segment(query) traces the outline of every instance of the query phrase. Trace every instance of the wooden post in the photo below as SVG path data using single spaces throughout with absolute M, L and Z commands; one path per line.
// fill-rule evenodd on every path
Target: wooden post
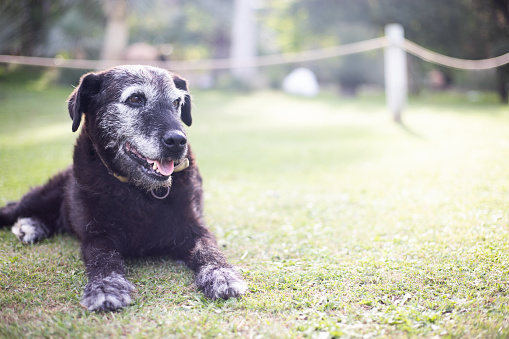
M 385 64 L 384 68 L 385 72 L 385 81 L 386 101 L 388 109 L 391 111 L 396 122 L 401 122 L 401 118 L 402 112 L 407 102 L 408 85 L 407 84 L 407 70 L 406 53 L 403 48 L 404 38 L 404 32 L 403 27 L 399 24 L 390 24 L 385 27 L 385 33 L 390 45 L 385 48 Z

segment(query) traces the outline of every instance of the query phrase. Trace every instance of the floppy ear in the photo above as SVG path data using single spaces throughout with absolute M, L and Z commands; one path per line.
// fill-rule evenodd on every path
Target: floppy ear
M 184 123 L 188 126 L 191 126 L 192 122 L 191 109 L 191 97 L 190 97 L 186 80 L 172 73 L 172 77 L 175 84 L 178 89 L 182 90 L 187 92 L 183 105 L 181 107 L 181 118 Z
M 73 121 L 72 130 L 74 132 L 78 129 L 81 122 L 82 116 L 84 114 L 90 113 L 89 111 L 94 96 L 98 94 L 101 88 L 102 80 L 102 76 L 94 73 L 87 73 L 80 79 L 80 83 L 70 96 L 68 100 L 68 108 L 70 116 Z

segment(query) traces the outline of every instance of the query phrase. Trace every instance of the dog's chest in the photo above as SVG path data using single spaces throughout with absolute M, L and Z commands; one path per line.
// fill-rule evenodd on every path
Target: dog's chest
M 131 192 L 121 195 L 99 195 L 85 200 L 86 208 L 77 207 L 77 210 L 85 210 L 91 212 L 82 224 L 75 229 L 80 237 L 94 237 L 102 235 L 109 238 L 115 239 L 124 250 L 125 254 L 134 255 L 156 254 L 159 252 L 177 247 L 187 239 L 194 220 L 185 210 L 190 210 L 179 199 L 175 199 L 170 196 L 163 200 L 158 200 L 141 192 L 135 194 Z
M 160 249 L 165 249 L 177 246 L 186 239 L 189 220 L 185 217 L 183 208 L 178 203 L 168 198 L 162 201 L 151 200 L 135 203 L 124 209 L 124 215 L 123 219 L 118 226 L 126 232 L 123 235 L 127 241 L 126 246 L 127 250 L 133 254 L 144 254 L 156 252 Z

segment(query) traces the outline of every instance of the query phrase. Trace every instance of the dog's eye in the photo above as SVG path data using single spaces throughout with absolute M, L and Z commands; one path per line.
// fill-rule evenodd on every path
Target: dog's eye
M 180 98 L 173 101 L 173 105 L 175 108 L 179 108 L 180 106 L 181 99 Z
M 131 96 L 130 96 L 127 101 L 132 104 L 137 104 L 135 105 L 143 104 L 143 100 L 142 96 L 136 94 Z

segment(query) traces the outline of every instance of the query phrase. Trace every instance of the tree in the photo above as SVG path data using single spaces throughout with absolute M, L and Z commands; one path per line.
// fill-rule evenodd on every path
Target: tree
M 46 41 L 46 37 L 51 26 L 61 15 L 61 11 L 73 5 L 73 1 L 69 1 L 64 4 L 57 0 L 38 0 L 34 1 L 24 0 L 4 0 L 0 2 L 0 52 L 8 54 L 29 55 L 44 55 L 44 50 L 43 46 Z
M 103 8 L 106 18 L 106 26 L 104 40 L 101 52 L 101 60 L 121 60 L 127 46 L 129 37 L 129 31 L 127 21 L 128 8 L 126 0 L 103 0 Z
M 509 50 L 509 0 L 475 0 L 474 5 L 476 9 L 483 21 L 483 33 L 490 42 L 490 52 L 489 56 L 496 56 L 505 53 Z M 502 102 L 507 103 L 508 101 L 509 81 L 509 66 L 507 64 L 497 68 L 497 89 Z
M 171 44 L 174 52 L 168 57 L 180 59 L 225 58 L 229 56 L 229 52 L 231 40 L 230 35 L 233 2 L 228 0 L 146 0 L 141 7 L 135 1 L 132 3 L 134 11 L 129 14 L 130 41 L 141 41 L 156 45 Z
M 232 39 L 230 56 L 233 60 L 233 64 L 232 75 L 239 81 L 246 84 L 253 81 L 253 80 L 257 75 L 257 71 L 255 67 L 236 67 L 246 61 L 252 61 L 256 58 L 257 52 L 255 21 L 255 10 L 250 0 L 234 0 L 234 9 L 233 22 L 231 32 Z
M 103 32 L 97 29 L 105 25 L 101 10 L 97 10 L 98 0 L 81 1 L 77 0 L 2 0 L 0 4 L 0 53 L 6 54 L 32 56 L 53 56 L 61 52 L 69 53 L 74 57 L 78 56 L 85 57 L 92 50 L 98 49 Z
M 344 0 L 340 1 L 326 0 L 302 0 L 293 2 L 281 1 L 272 2 L 273 8 L 267 9 L 266 20 L 271 28 L 278 36 L 281 52 L 294 52 L 308 49 L 329 47 L 376 37 L 378 33 L 377 29 L 370 21 L 365 19 L 364 13 L 368 12 L 370 8 L 369 0 Z M 311 68 L 316 72 L 320 80 L 339 84 L 343 93 L 349 96 L 356 95 L 359 86 L 365 83 L 382 83 L 380 53 L 374 53 L 366 53 L 307 64 Z
M 298 22 L 297 28 L 290 25 L 291 30 L 280 30 L 282 35 L 293 35 L 283 40 L 292 41 L 291 48 L 301 50 L 305 48 L 320 47 L 370 38 L 381 35 L 385 26 L 390 23 L 401 23 L 405 29 L 406 38 L 435 51 L 454 57 L 469 59 L 482 59 L 506 53 L 509 49 L 509 0 L 344 0 L 340 1 L 330 0 L 299 0 L 287 4 L 285 14 Z M 341 62 L 335 63 L 339 80 L 344 87 L 347 80 L 361 83 L 367 80 L 362 78 L 372 72 L 361 65 L 364 54 L 354 58 L 341 70 Z M 507 95 L 507 89 L 501 90 L 509 80 L 508 66 L 498 68 L 500 96 Z M 455 70 L 443 69 L 450 77 L 454 76 Z M 355 62 L 360 72 L 353 74 L 352 69 L 356 69 Z M 343 57 L 345 64 L 348 59 Z

